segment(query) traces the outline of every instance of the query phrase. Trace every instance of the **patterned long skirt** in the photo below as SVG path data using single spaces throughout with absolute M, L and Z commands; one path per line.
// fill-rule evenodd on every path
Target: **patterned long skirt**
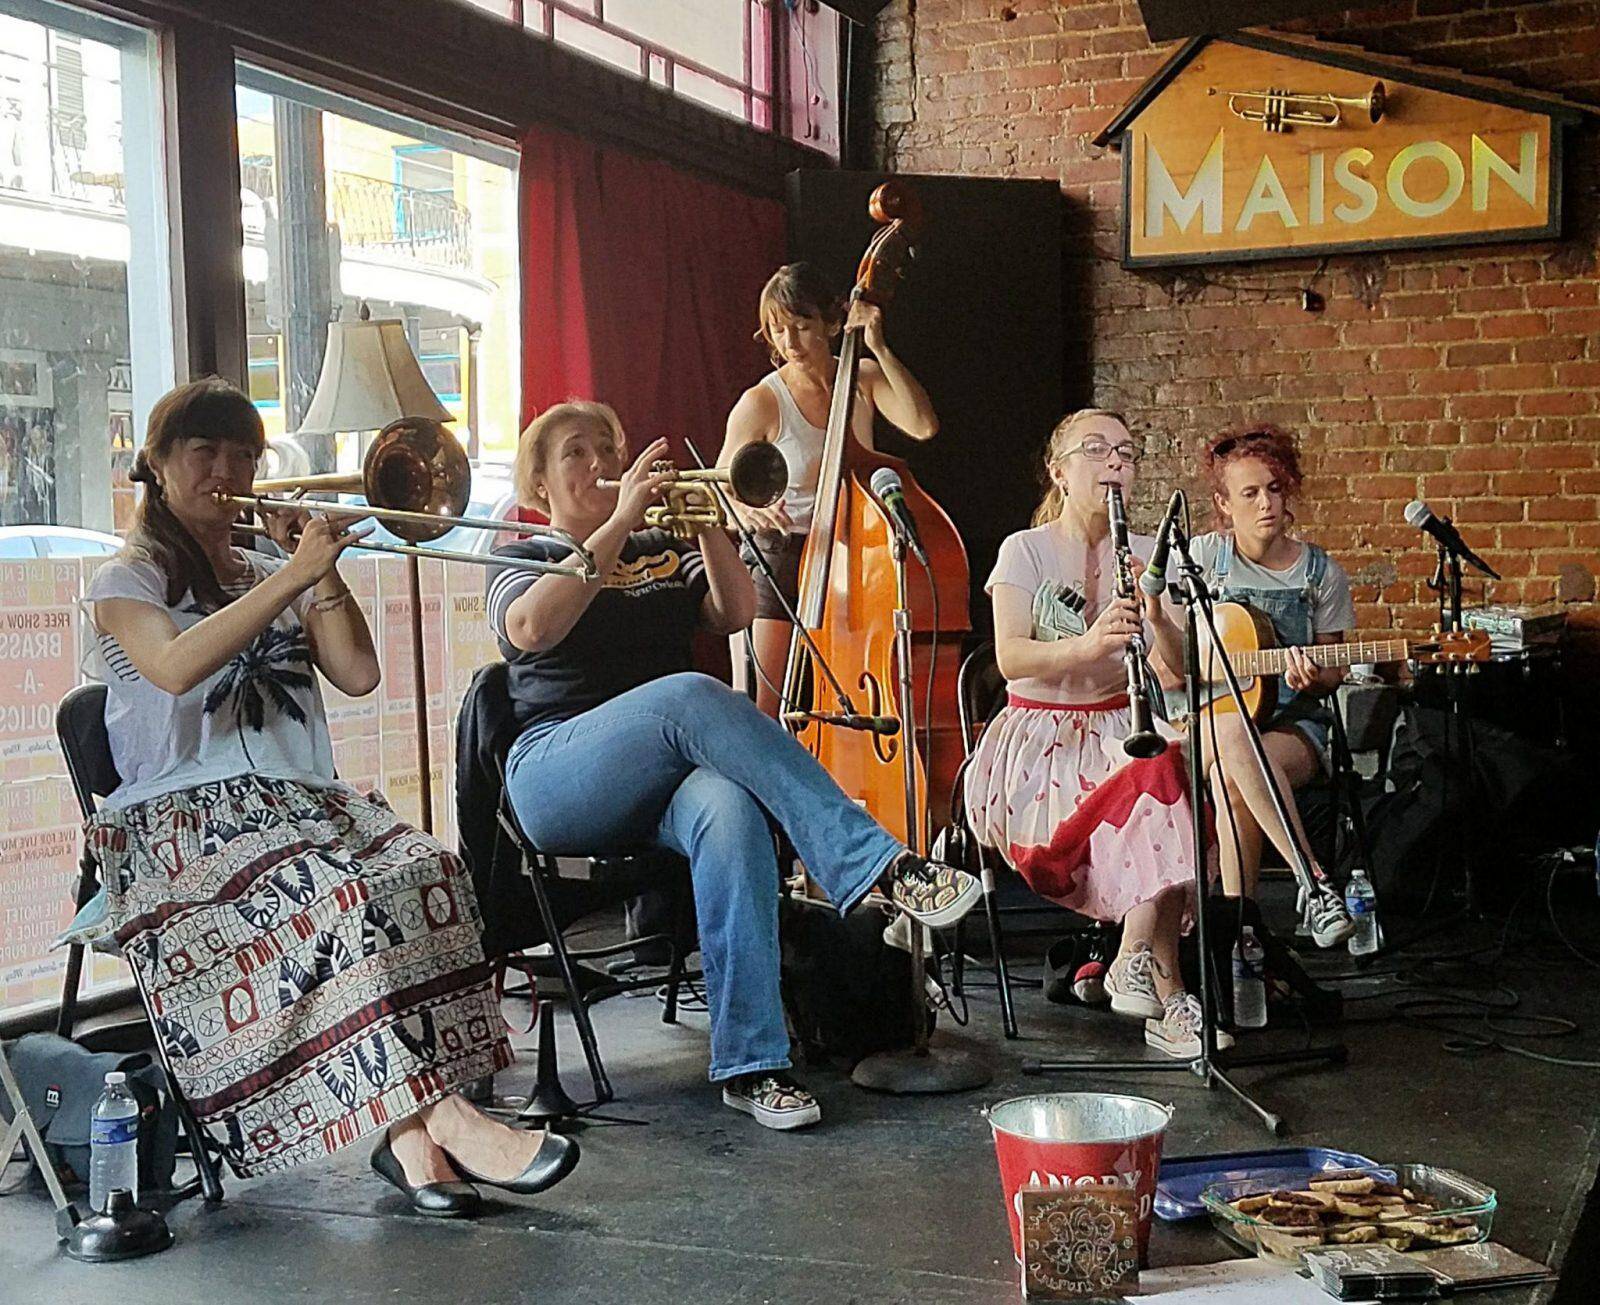
M 981 736 L 966 778 L 965 797 L 970 824 L 981 843 L 999 850 L 1038 894 L 1091 918 L 1117 923 L 1133 908 L 1170 890 L 1192 890 L 1196 857 L 1182 749 L 1174 742 L 1159 758 L 1129 759 L 1121 744 L 1131 730 L 1126 697 L 1081 707 L 1060 707 L 1013 697 Z
M 465 866 L 438 842 L 400 822 L 384 804 L 338 787 L 319 789 L 283 780 L 246 776 L 192 788 L 96 816 L 85 829 L 106 883 L 115 935 L 146 993 L 157 1031 L 181 1089 L 238 1174 L 261 1175 L 328 1155 L 452 1092 L 459 1084 L 507 1066 L 512 1058 L 479 941 L 479 915 Z

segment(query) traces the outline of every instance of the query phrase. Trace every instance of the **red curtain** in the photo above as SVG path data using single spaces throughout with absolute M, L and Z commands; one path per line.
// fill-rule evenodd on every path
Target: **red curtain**
M 785 258 L 785 212 L 781 203 L 745 194 L 663 163 L 541 126 L 530 131 L 522 141 L 520 186 L 523 337 L 522 424 L 554 403 L 573 397 L 603 400 L 617 409 L 635 451 L 661 435 L 671 439 L 679 465 L 690 463 L 681 441 L 690 436 L 709 461 L 720 447 L 727 414 L 740 392 L 766 371 L 765 351 L 752 339 L 760 287 Z

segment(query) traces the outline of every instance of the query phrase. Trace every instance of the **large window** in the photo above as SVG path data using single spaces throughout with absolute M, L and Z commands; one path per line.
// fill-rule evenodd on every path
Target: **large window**
M 297 83 L 260 69 L 239 65 L 237 99 L 251 390 L 272 437 L 297 430 L 319 378 L 328 321 L 368 307 L 373 317 L 402 319 L 431 386 L 456 418 L 455 432 L 475 458 L 504 463 L 514 455 L 519 407 L 516 162 L 513 152 Z M 317 469 L 355 469 L 362 454 L 358 432 L 335 441 L 303 440 Z
M 645 77 L 684 96 L 766 128 L 773 126 L 773 30 L 770 10 L 756 0 L 524 0 L 524 23 L 567 45 Z
M 48 947 L 71 917 L 80 815 L 54 738 L 54 706 L 77 680 L 79 629 L 76 606 L 87 571 L 118 545 L 110 530 L 127 527 L 133 499 L 126 473 L 147 411 L 174 375 L 156 45 L 150 33 L 66 8 L 0 0 L 0 795 L 0 1005 L 10 1015 L 53 1001 L 59 992 L 65 954 Z M 87 992 L 122 983 L 120 963 L 94 956 L 85 968 Z
M 109 531 L 127 516 L 125 438 L 174 376 L 154 41 L 146 31 L 89 18 L 73 9 L 29 3 L 25 10 L 0 0 L 0 526 L 63 525 Z

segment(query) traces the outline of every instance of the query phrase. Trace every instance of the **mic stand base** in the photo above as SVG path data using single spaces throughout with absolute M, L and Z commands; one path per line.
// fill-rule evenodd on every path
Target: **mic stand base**
M 946 1094 L 973 1090 L 989 1083 L 993 1076 L 992 1070 L 979 1056 L 960 1047 L 935 1043 L 920 1051 L 914 1048 L 875 1053 L 858 1062 L 851 1075 L 852 1082 L 862 1089 L 896 1095 L 923 1095 Z
M 1209 942 L 1209 885 L 1206 875 L 1205 785 L 1199 739 L 1202 708 L 1199 654 L 1199 625 L 1203 616 L 1225 673 L 1229 690 L 1246 728 L 1256 735 L 1255 755 L 1275 801 L 1280 820 L 1293 839 L 1294 832 L 1243 697 L 1212 620 L 1209 595 L 1183 535 L 1174 524 L 1173 547 L 1180 554 L 1186 590 L 1186 679 L 1191 736 L 1188 751 L 1193 846 L 1195 850 L 1196 933 L 1198 942 L 1202 1023 L 1199 1056 L 1187 1060 L 1137 1061 L 1082 1060 L 1026 1061 L 1022 1066 L 1024 1074 L 1065 1073 L 1130 1073 L 1191 1072 L 1210 1089 L 1222 1087 L 1255 1115 L 1274 1138 L 1287 1133 L 1285 1119 L 1262 1106 L 1228 1077 L 1229 1069 L 1313 1063 L 1344 1065 L 1349 1057 L 1343 1045 L 1250 1055 L 1227 1054 L 1220 1060 L 1215 1049 L 1217 1015 L 1210 977 L 1213 958 Z M 1296 877 L 1309 878 L 1309 860 L 1297 845 L 1304 873 Z

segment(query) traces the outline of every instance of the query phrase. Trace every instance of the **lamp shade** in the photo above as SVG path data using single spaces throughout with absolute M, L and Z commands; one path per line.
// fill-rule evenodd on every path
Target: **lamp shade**
M 341 321 L 330 323 L 325 354 L 317 388 L 298 433 L 318 435 L 379 429 L 402 417 L 425 417 L 446 423 L 456 419 L 440 402 L 424 377 L 400 319 Z

